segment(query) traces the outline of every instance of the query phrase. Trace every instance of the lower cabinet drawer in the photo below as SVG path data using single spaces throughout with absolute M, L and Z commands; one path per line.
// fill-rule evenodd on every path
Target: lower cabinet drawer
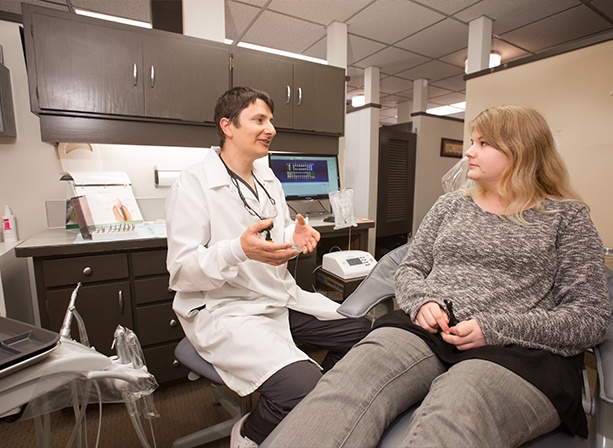
M 172 302 L 137 307 L 136 313 L 137 317 L 138 332 L 137 336 L 143 346 L 151 345 L 169 341 L 178 340 L 182 338 L 184 334 L 176 316 L 172 308 Z
M 174 355 L 174 350 L 178 342 L 176 342 L 152 348 L 145 348 L 143 351 L 145 358 L 145 362 L 150 373 L 154 375 L 158 383 L 163 383 L 169 381 L 188 377 L 189 369 L 176 361 Z

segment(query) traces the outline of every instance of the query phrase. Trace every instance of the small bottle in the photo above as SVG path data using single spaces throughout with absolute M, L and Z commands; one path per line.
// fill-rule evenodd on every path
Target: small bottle
M 2 230 L 4 242 L 9 243 L 18 241 L 17 234 L 15 217 L 12 213 L 8 205 L 6 205 L 4 211 L 2 218 Z

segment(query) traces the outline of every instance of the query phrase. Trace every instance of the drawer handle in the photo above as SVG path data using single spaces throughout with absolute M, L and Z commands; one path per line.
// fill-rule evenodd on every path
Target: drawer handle
M 83 269 L 83 274 L 86 276 L 90 276 L 93 272 L 92 268 L 88 266 Z
M 181 364 L 178 360 L 174 359 L 176 360 L 173 360 L 172 366 L 175 368 L 177 368 L 181 366 Z
M 177 327 L 178 323 L 176 319 L 171 319 L 169 323 L 170 327 Z
M 123 294 L 122 290 L 119 290 L 118 295 L 118 302 L 120 310 L 120 314 L 124 314 L 124 305 Z

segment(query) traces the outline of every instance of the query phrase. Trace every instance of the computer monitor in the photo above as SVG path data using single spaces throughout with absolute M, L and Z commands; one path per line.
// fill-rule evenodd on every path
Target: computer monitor
M 338 160 L 337 155 L 296 154 L 290 153 L 270 152 L 269 157 L 269 164 L 274 173 L 281 183 L 287 200 L 300 200 L 327 199 L 330 192 L 338 191 L 340 187 Z

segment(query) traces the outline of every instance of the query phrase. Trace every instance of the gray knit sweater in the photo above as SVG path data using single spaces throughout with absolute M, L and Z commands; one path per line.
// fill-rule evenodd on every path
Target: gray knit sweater
M 563 356 L 573 356 L 601 341 L 605 335 L 611 314 L 604 268 L 603 245 L 585 207 L 574 202 L 544 201 L 545 210 L 563 210 L 559 213 L 545 214 L 530 208 L 523 216 L 533 225 L 521 225 L 506 218 L 484 211 L 470 198 L 459 192 L 442 195 L 421 223 L 407 254 L 396 274 L 396 299 L 400 307 L 413 319 L 424 302 L 435 301 L 444 307 L 443 299 L 452 299 L 457 320 L 477 319 L 488 345 L 515 345 L 546 350 Z

